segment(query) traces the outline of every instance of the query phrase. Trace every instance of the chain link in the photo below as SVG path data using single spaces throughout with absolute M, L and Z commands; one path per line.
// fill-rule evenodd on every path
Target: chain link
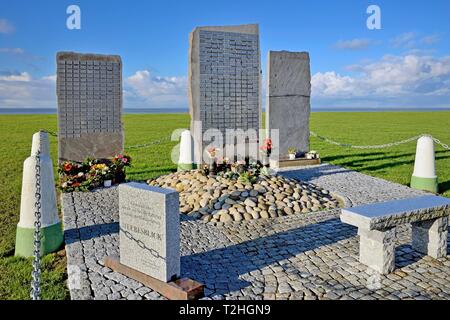
M 165 257 L 161 256 L 157 251 L 151 248 L 148 248 L 145 244 L 145 243 L 140 240 L 135 238 L 130 232 L 120 227 L 120 231 L 124 233 L 126 237 L 133 241 L 137 243 L 139 247 L 146 250 L 150 252 L 150 254 L 159 259 L 165 260 Z
M 58 136 L 57 132 L 50 131 L 45 129 L 40 129 L 39 131 L 48 133 L 50 135 L 56 137 Z
M 446 144 L 442 143 L 439 139 L 435 138 L 433 138 L 434 142 L 437 144 L 442 145 L 440 146 L 447 150 L 450 150 L 450 148 L 448 144 Z
M 358 149 L 379 149 L 397 146 L 399 145 L 408 143 L 416 140 L 423 136 L 429 136 L 433 139 L 436 144 L 438 144 L 448 151 L 450 148 L 448 144 L 442 143 L 439 139 L 435 138 L 428 134 L 423 134 L 399 141 L 385 144 L 377 145 L 355 145 L 347 144 L 335 141 L 330 139 L 326 137 L 321 136 L 314 132 L 310 130 L 310 135 L 328 143 L 343 147 Z M 145 148 L 154 145 L 160 144 L 171 140 L 171 137 L 165 137 L 160 139 L 148 142 L 149 143 L 127 146 L 126 149 L 134 149 Z M 40 131 L 45 132 L 52 136 L 56 137 L 59 135 L 55 132 L 43 129 L 40 129 Z
M 135 145 L 127 146 L 126 149 L 135 149 L 148 147 L 154 145 L 160 144 L 171 140 L 171 138 L 169 137 L 165 137 L 160 139 L 148 142 L 148 143 L 143 144 L 139 144 Z M 58 136 L 57 132 L 50 131 L 45 129 L 40 129 L 39 131 L 48 133 L 50 135 L 55 137 L 59 137 Z
M 31 289 L 30 296 L 32 300 L 40 300 L 40 294 L 41 292 L 40 287 L 41 273 L 40 266 L 41 260 L 40 262 L 41 254 L 40 250 L 41 244 L 41 178 L 40 155 L 40 151 L 39 149 L 35 157 L 36 161 L 35 170 L 36 185 L 35 196 L 35 220 L 34 227 L 35 225 L 34 240 L 34 258 L 32 266 L 32 276 Z
M 423 134 L 399 141 L 385 144 L 377 145 L 365 145 L 361 146 L 348 144 L 341 143 L 330 139 L 319 135 L 316 133 L 312 131 L 310 131 L 310 135 L 328 143 L 343 147 L 345 147 L 357 149 L 379 149 L 397 146 L 399 145 L 408 143 L 416 140 L 423 136 L 431 136 L 427 134 Z

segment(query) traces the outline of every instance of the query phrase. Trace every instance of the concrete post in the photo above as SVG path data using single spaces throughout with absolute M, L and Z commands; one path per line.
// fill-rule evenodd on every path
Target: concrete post
M 418 139 L 415 159 L 414 170 L 411 180 L 411 188 L 428 191 L 436 193 L 438 192 L 438 180 L 436 175 L 435 166 L 435 159 L 434 142 L 431 136 L 424 136 Z
M 16 256 L 31 257 L 34 253 L 35 212 L 36 208 L 35 206 L 36 200 L 35 196 L 36 190 L 36 175 L 37 153 L 40 152 L 40 175 L 41 197 L 41 254 L 44 255 L 48 253 L 56 251 L 61 245 L 63 241 L 63 235 L 60 221 L 58 215 L 55 186 L 52 162 L 50 158 L 48 134 L 44 132 L 38 132 L 33 135 L 31 156 L 24 161 L 20 213 L 20 219 L 17 228 L 15 254 Z
M 178 165 L 178 171 L 189 170 L 190 170 L 194 169 L 193 158 L 193 151 L 194 153 L 191 134 L 189 130 L 186 130 L 181 133 L 180 147 L 180 151 Z

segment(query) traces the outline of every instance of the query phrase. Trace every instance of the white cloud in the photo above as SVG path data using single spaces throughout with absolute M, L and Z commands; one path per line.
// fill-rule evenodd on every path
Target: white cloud
M 334 46 L 339 49 L 359 50 L 368 48 L 372 43 L 372 41 L 368 39 L 354 39 L 350 40 L 341 40 L 337 42 Z
M 435 104 L 439 101 L 450 105 L 450 57 L 435 58 L 430 56 L 408 55 L 404 56 L 386 56 L 377 61 L 365 64 L 353 65 L 348 69 L 355 73 L 351 77 L 332 72 L 318 72 L 312 78 L 312 94 L 315 99 L 329 102 L 335 99 L 352 99 L 356 102 L 360 99 L 367 99 L 383 103 L 383 101 L 389 100 L 404 104 L 411 104 L 424 103 L 424 106 L 431 106 L 427 102 Z
M 21 73 L 13 74 L 0 75 L 0 107 L 56 107 L 55 81 L 56 76 L 51 76 L 34 79 L 26 71 Z
M 391 38 L 391 43 L 396 47 L 409 47 L 407 48 L 414 46 L 416 42 L 416 37 L 417 37 L 416 33 L 412 32 L 408 32 L 399 35 L 392 39 Z
M 399 35 L 391 40 L 392 46 L 399 48 L 405 48 L 410 49 L 419 46 L 424 46 L 431 45 L 435 44 L 441 40 L 441 36 L 437 34 L 433 34 L 429 35 L 421 36 L 414 32 L 408 32 Z
M 187 77 L 164 77 L 152 76 L 148 70 L 142 70 L 124 79 L 124 107 L 187 107 Z M 0 107 L 56 107 L 56 96 L 55 91 L 56 75 L 51 75 L 39 78 L 33 78 L 28 72 L 14 73 L 9 72 L 5 73 L 0 73 Z
M 187 104 L 187 77 L 168 77 L 152 76 L 148 70 L 141 70 L 125 79 L 125 98 L 133 105 L 151 107 L 185 107 Z
M 427 45 L 431 45 L 436 43 L 440 41 L 441 37 L 438 35 L 428 35 L 430 36 L 425 36 L 420 39 L 420 42 Z
M 0 75 L 0 81 L 15 81 L 13 82 L 19 81 L 23 81 L 27 82 L 31 80 L 31 76 L 26 72 L 23 72 L 19 74 L 12 74 L 4 75 Z
M 10 34 L 14 32 L 15 30 L 14 26 L 7 20 L 5 19 L 0 19 L 0 33 L 6 34 Z
M 21 48 L 0 48 L 0 53 L 4 53 L 16 55 L 21 55 L 25 53 L 25 51 Z

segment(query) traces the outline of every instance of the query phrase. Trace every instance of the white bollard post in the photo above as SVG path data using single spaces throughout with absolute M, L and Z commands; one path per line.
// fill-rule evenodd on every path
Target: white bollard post
M 58 215 L 53 169 L 49 151 L 49 146 L 48 133 L 44 132 L 38 132 L 33 135 L 31 155 L 24 161 L 20 213 L 20 219 L 17 227 L 15 252 L 15 256 L 32 257 L 34 253 L 34 242 L 36 202 L 36 185 L 37 177 L 36 175 L 37 155 L 39 151 L 41 203 L 41 254 L 44 255 L 48 253 L 56 251 L 61 245 L 63 241 L 63 236 L 62 227 Z
M 415 160 L 414 169 L 411 180 L 411 188 L 428 191 L 436 193 L 438 192 L 438 180 L 436 175 L 435 166 L 435 161 L 434 142 L 431 136 L 423 136 L 418 139 Z
M 178 165 L 178 171 L 190 170 L 194 169 L 193 158 L 193 146 L 192 137 L 189 130 L 186 130 L 181 133 L 180 147 L 180 151 Z

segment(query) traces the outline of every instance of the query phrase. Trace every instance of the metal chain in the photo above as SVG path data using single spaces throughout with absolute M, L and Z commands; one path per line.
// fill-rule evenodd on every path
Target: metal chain
M 151 248 L 149 248 L 140 240 L 135 238 L 129 231 L 125 230 L 122 228 L 120 228 L 120 231 L 124 233 L 126 237 L 133 241 L 135 241 L 138 245 L 141 248 L 149 251 L 151 255 L 152 255 L 156 258 L 165 260 L 165 257 L 161 256 L 157 251 Z
M 40 280 L 41 272 L 40 267 L 41 259 L 40 261 L 41 255 L 40 249 L 41 245 L 41 184 L 40 151 L 39 149 L 35 157 L 36 159 L 35 171 L 36 170 L 35 176 L 36 180 L 35 203 L 35 220 L 34 224 L 35 228 L 34 237 L 34 258 L 32 266 L 33 270 L 32 275 L 31 289 L 30 296 L 32 300 L 40 300 Z
M 426 134 L 424 134 L 418 135 L 410 138 L 395 142 L 379 145 L 368 145 L 362 146 L 347 144 L 341 143 L 330 139 L 319 135 L 316 133 L 312 131 L 310 131 L 310 135 L 315 137 L 321 140 L 338 146 L 351 148 L 358 149 L 378 149 L 392 147 L 411 142 L 416 140 L 423 136 L 430 136 Z
M 435 138 L 433 138 L 433 139 L 435 143 L 440 145 L 445 149 L 450 150 L 450 148 L 448 144 L 446 144 L 442 143 L 439 139 Z
M 143 148 L 158 144 L 168 141 L 172 140 L 171 139 L 170 137 L 165 137 L 163 138 L 149 142 L 144 144 L 139 144 L 125 147 L 127 148 L 125 149 L 134 149 Z M 50 131 L 45 129 L 40 129 L 39 131 L 48 133 L 50 135 L 56 137 L 58 136 L 57 132 Z
M 45 129 L 40 129 L 39 131 L 48 133 L 50 135 L 56 137 L 58 136 L 57 132 L 50 131 Z
M 171 139 L 170 137 L 166 137 L 156 140 L 143 144 L 139 144 L 130 146 L 126 146 L 125 149 L 135 149 L 148 147 L 154 145 L 155 145 L 168 141 L 172 140 Z

